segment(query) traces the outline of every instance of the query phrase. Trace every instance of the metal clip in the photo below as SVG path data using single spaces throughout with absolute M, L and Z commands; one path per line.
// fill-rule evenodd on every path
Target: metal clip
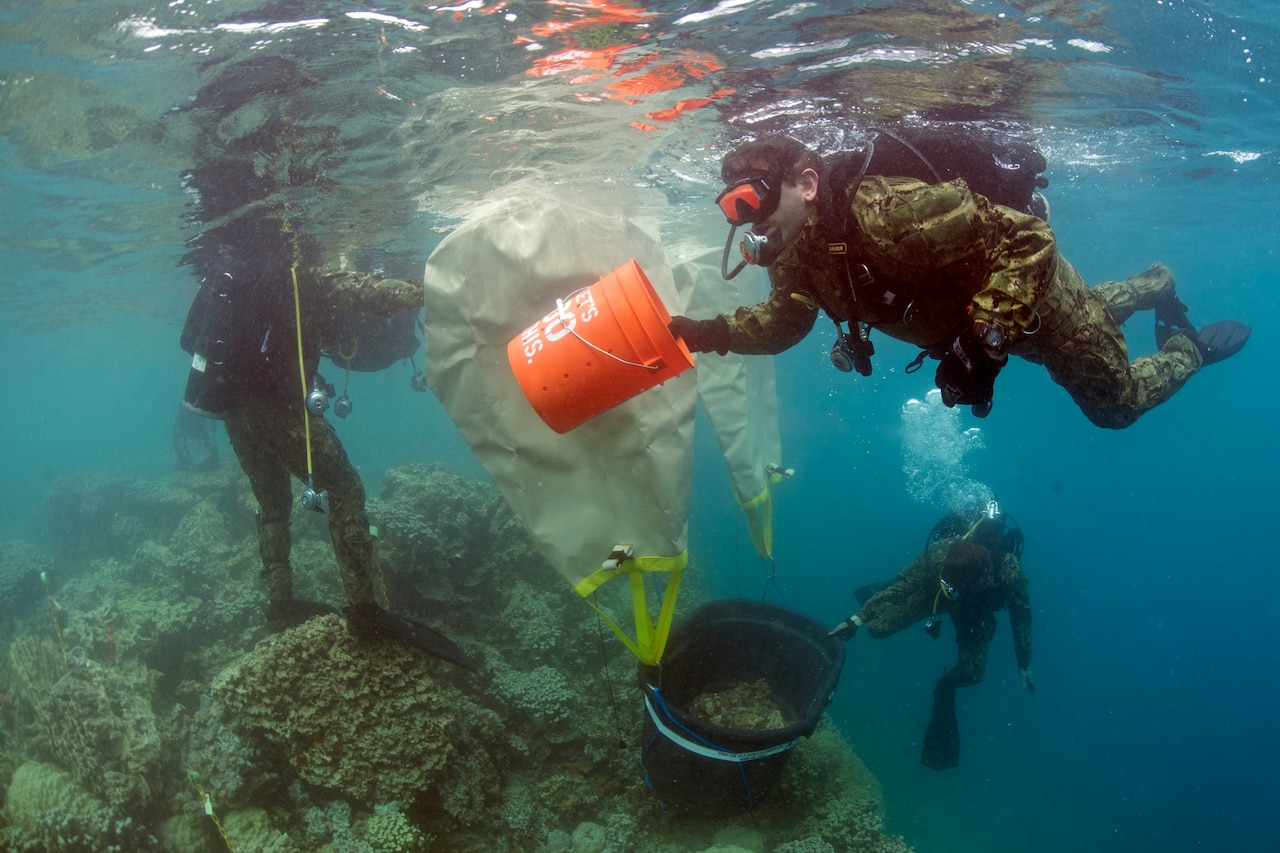
M 615 546 L 607 558 L 602 564 L 602 569 L 608 571 L 614 571 L 620 568 L 623 563 L 634 558 L 634 550 L 633 546 L 620 544 Z

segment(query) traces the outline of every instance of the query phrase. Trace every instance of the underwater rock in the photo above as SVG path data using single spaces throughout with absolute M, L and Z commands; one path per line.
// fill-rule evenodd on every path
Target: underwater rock
M 41 700 L 66 671 L 64 654 L 51 642 L 29 637 L 9 644 L 8 655 L 12 677 L 9 689 L 14 693 L 10 700 L 22 699 L 32 702 Z
M 51 686 L 45 697 L 35 701 L 34 748 L 70 771 L 77 782 L 112 806 L 126 810 L 144 807 L 152 800 L 153 776 L 159 771 L 160 743 L 157 722 L 149 701 L 134 690 L 119 673 L 107 667 L 81 661 Z
M 54 813 L 87 819 L 105 807 L 103 802 L 77 783 L 67 771 L 55 765 L 37 761 L 27 761 L 16 770 L 8 788 L 5 805 L 6 816 L 11 824 L 28 832 L 37 832 L 40 824 L 47 822 L 42 813 Z
M 191 508 L 202 501 L 214 500 L 224 507 L 235 503 L 237 493 L 248 485 L 241 473 L 229 469 L 206 474 L 177 473 L 163 480 L 141 480 L 115 473 L 98 473 L 60 480 L 54 483 L 47 496 L 46 515 L 50 530 L 58 543 L 55 564 L 61 573 L 79 574 L 91 560 L 129 555 L 147 539 L 167 542 Z
M 132 853 L 144 853 L 161 850 L 154 837 L 132 818 L 108 807 L 78 784 L 66 771 L 54 765 L 30 760 L 17 769 L 7 791 L 5 813 L 14 831 L 8 840 L 7 850 L 37 853 L 78 853 L 82 851 L 128 851 Z
M 479 749 L 477 741 L 496 741 L 497 716 L 476 706 L 463 692 L 432 677 L 433 663 L 390 641 L 362 641 L 349 633 L 340 617 L 329 615 L 273 636 L 214 678 L 212 693 L 228 720 L 251 740 L 260 742 L 265 755 L 278 755 L 304 781 L 341 792 L 345 796 L 369 804 L 394 800 L 410 800 L 448 778 L 449 765 L 462 759 L 454 753 L 460 748 Z M 468 784 L 488 784 L 483 778 Z
M 268 813 L 265 809 L 254 807 L 231 812 L 222 819 L 222 828 L 230 849 L 250 851 L 257 853 L 302 853 L 301 849 L 293 843 L 289 836 L 274 826 Z
M 38 600 L 42 590 L 40 578 L 52 568 L 52 561 L 35 546 L 23 541 L 0 542 L 0 608 L 16 614 L 23 608 Z
M 443 465 L 403 465 L 386 473 L 381 496 L 369 501 L 369 515 L 377 524 L 388 561 L 400 575 L 412 581 L 424 597 L 433 601 L 455 598 L 483 608 L 491 601 L 482 585 L 505 581 L 513 566 L 533 566 L 536 570 L 546 566 L 523 528 L 493 485 L 465 480 Z M 433 586 L 449 590 L 447 599 Z

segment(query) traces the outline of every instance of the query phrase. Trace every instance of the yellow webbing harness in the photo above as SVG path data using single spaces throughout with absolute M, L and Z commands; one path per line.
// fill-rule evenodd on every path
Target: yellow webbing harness
M 674 557 L 635 557 L 630 546 L 616 546 L 601 568 L 575 585 L 574 591 L 588 603 L 642 664 L 655 665 L 661 660 L 670 632 L 683 573 L 688 561 L 688 549 Z M 634 641 L 593 599 L 594 593 L 608 581 L 621 576 L 627 577 L 630 585 L 633 618 L 636 634 Z M 656 619 L 652 616 L 645 587 L 645 574 L 665 573 L 669 576 Z
M 772 557 L 773 530 L 772 525 L 772 492 L 774 487 L 791 473 L 790 469 L 785 469 L 778 465 L 770 464 L 766 469 L 766 480 L 764 488 L 755 497 L 745 501 L 735 498 L 747 517 L 751 539 L 758 554 L 763 558 L 768 559 Z

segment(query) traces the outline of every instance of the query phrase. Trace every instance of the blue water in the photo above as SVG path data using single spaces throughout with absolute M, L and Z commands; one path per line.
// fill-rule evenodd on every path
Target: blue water
M 568 191 L 607 183 L 676 226 L 711 219 L 719 155 L 729 141 L 755 125 L 796 127 L 816 114 L 826 139 L 839 130 L 834 115 L 881 113 L 897 102 L 1017 121 L 1034 129 L 1048 156 L 1052 220 L 1062 251 L 1090 282 L 1125 277 L 1159 259 L 1173 268 L 1194 320 L 1240 319 L 1256 329 L 1245 353 L 1194 378 L 1176 398 L 1120 433 L 1094 428 L 1040 368 L 1016 361 L 1000 376 L 993 415 L 979 423 L 983 447 L 964 455 L 964 476 L 992 487 L 1025 530 L 1035 619 L 1035 696 L 1021 689 L 1004 620 L 982 685 L 961 692 L 962 765 L 943 774 L 920 767 L 917 757 L 933 681 L 954 658 L 954 644 L 911 630 L 885 641 L 855 637 L 831 713 L 885 788 L 889 827 L 921 851 L 1235 850 L 1280 848 L 1272 813 L 1277 793 L 1280 599 L 1271 544 L 1276 509 L 1275 386 L 1280 102 L 1280 12 L 1263 0 L 1227 4 L 1150 0 L 1111 3 L 848 2 L 837 15 L 816 4 L 780 2 L 657 2 L 628 7 L 607 38 L 655 61 L 703 62 L 708 70 L 627 104 L 580 70 L 541 77 L 526 72 L 568 43 L 537 25 L 608 12 L 533 2 L 381 5 L 3 1 L 0 11 L 0 324 L 7 378 L 0 432 L 5 458 L 0 537 L 53 546 L 41 503 L 51 481 L 104 469 L 160 477 L 173 467 L 169 434 L 187 364 L 176 339 L 195 284 L 180 265 L 187 200 L 178 179 L 193 153 L 178 107 L 223 63 L 258 55 L 290 55 L 322 82 L 307 104 L 353 142 L 332 195 L 306 201 L 316 236 L 348 246 L 359 263 L 410 276 L 471 202 L 527 172 L 560 175 Z M 791 604 L 832 625 L 854 610 L 853 587 L 892 575 L 915 555 L 942 508 L 912 493 L 903 473 L 902 405 L 930 390 L 930 371 L 903 373 L 915 351 L 878 338 L 875 376 L 854 379 L 829 368 L 822 334 L 777 358 L 786 463 L 798 473 L 778 491 L 776 555 L 781 589 Z M 342 439 L 369 484 L 401 462 L 445 461 L 467 474 L 484 475 L 433 397 L 407 392 L 408 370 L 358 377 L 357 416 L 341 424 Z M 690 543 L 711 587 L 724 594 L 760 595 L 764 576 L 745 540 L 709 430 L 700 428 Z M 1134 353 L 1154 346 L 1149 317 L 1138 315 L 1127 330 Z M 664 120 L 646 114 L 727 90 L 710 105 Z M 996 90 L 992 106 L 957 105 L 956 93 Z

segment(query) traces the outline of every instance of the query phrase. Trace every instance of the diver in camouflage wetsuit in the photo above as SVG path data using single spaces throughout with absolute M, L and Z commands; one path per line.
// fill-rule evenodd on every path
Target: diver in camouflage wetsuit
M 856 612 L 830 633 L 846 641 L 862 626 L 877 640 L 894 634 L 924 619 L 927 633 L 937 639 L 940 613 L 950 614 L 956 633 L 958 662 L 941 677 L 935 686 L 933 713 L 922 746 L 922 763 L 939 770 L 956 766 L 959 759 L 959 734 L 955 716 L 955 689 L 978 684 L 984 679 L 989 646 L 996 633 L 995 613 L 1002 609 L 1008 612 L 1016 660 L 1022 683 L 1031 692 L 1035 692 L 1030 670 L 1032 643 L 1032 618 L 1027 579 L 1020 566 L 1021 530 L 1007 528 L 1004 514 L 993 500 L 986 509 L 956 526 L 957 515 L 941 521 L 935 531 L 950 523 L 960 535 L 932 539 L 926 550 L 892 580 L 869 597 Z
M 753 224 L 742 244 L 744 259 L 770 268 L 771 291 L 766 302 L 703 321 L 675 316 L 670 327 L 693 351 L 773 354 L 795 345 L 813 328 L 820 308 L 836 323 L 839 337 L 831 358 L 841 369 L 870 374 L 870 328 L 924 348 L 922 353 L 940 359 L 936 379 L 946 405 L 971 405 L 976 416 L 990 411 L 994 381 L 1010 353 L 1046 366 L 1052 379 L 1067 390 L 1090 420 L 1102 427 L 1123 428 L 1174 394 L 1201 367 L 1235 354 L 1247 340 L 1250 328 L 1230 320 L 1196 329 L 1187 319 L 1168 268 L 1158 264 L 1128 280 L 1089 288 L 1070 264 L 1058 254 L 1053 233 L 1044 219 L 992 203 L 960 182 L 930 184 L 914 179 L 867 175 L 835 180 L 816 154 L 791 137 L 769 136 L 739 145 L 724 158 L 721 175 L 729 186 L 717 201 L 733 226 Z M 1131 361 L 1120 324 L 1136 310 L 1156 310 L 1159 352 Z

